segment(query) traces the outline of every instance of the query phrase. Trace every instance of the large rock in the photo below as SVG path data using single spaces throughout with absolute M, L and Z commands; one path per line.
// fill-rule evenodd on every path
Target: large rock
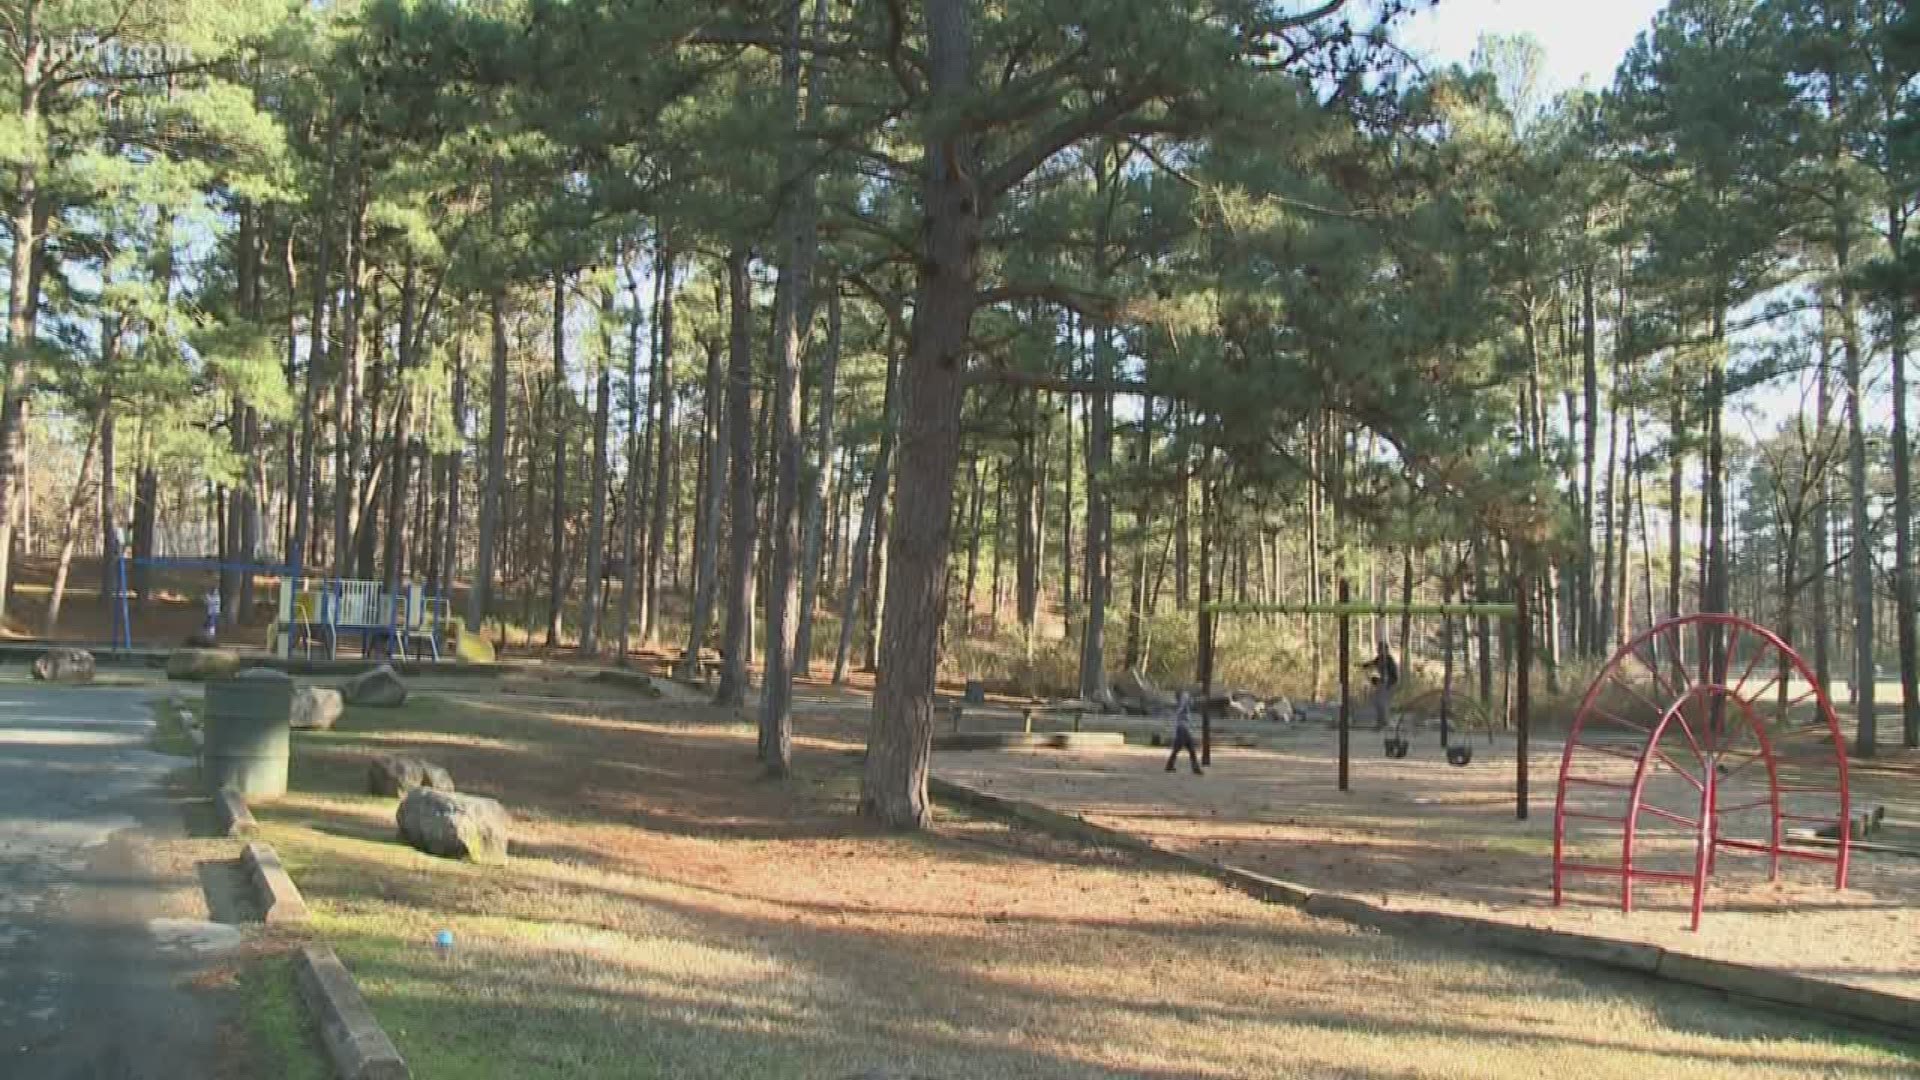
M 507 858 L 511 822 L 506 812 L 495 800 L 472 795 L 451 793 L 422 787 L 411 790 L 398 807 L 396 818 L 401 839 L 418 850 L 443 857 L 463 859 L 479 863 L 503 863 Z
M 176 650 L 169 654 L 166 666 L 168 679 L 202 681 L 231 677 L 241 668 L 241 657 L 234 650 L 217 648 L 187 648 Z
M 1123 705 L 1130 706 L 1132 711 L 1151 713 L 1160 712 L 1173 708 L 1176 702 L 1174 696 L 1155 687 L 1139 672 L 1129 669 L 1121 673 L 1115 680 L 1112 688 L 1115 695 Z
M 309 686 L 297 689 L 293 696 L 290 711 L 290 726 L 295 729 L 329 731 L 341 716 L 344 706 L 342 694 L 336 689 Z
M 407 690 L 405 684 L 391 666 L 385 664 L 347 679 L 340 688 L 346 703 L 358 706 L 395 707 L 402 705 L 407 699 Z
M 371 759 L 369 766 L 369 791 L 375 795 L 391 797 L 402 796 L 412 789 L 423 787 L 448 792 L 454 791 L 454 783 L 446 769 L 418 758 L 399 755 L 384 755 Z
M 87 651 L 79 648 L 51 648 L 33 663 L 33 678 L 42 681 L 65 683 L 84 683 L 93 681 L 96 669 L 95 658 Z
M 292 682 L 292 676 L 287 672 L 273 668 L 258 666 L 253 666 L 240 671 L 234 678 L 245 680 L 276 682 Z

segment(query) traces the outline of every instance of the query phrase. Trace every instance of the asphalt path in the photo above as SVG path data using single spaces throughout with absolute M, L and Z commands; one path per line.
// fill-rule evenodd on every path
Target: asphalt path
M 167 777 L 190 763 L 149 749 L 153 723 L 148 690 L 0 684 L 0 1076 L 15 1080 L 152 1080 L 220 1075 L 219 1036 L 227 1000 L 197 987 L 195 977 L 242 941 L 239 929 L 207 920 L 191 871 L 156 855 L 181 834 L 180 810 L 168 792 Z

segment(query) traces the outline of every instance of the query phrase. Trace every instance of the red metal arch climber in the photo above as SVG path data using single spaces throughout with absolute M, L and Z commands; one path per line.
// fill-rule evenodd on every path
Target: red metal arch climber
M 1662 622 L 1620 649 L 1589 686 L 1564 745 L 1555 810 L 1553 896 L 1559 906 L 1567 874 L 1618 877 L 1622 911 L 1633 911 L 1635 882 L 1691 883 L 1691 926 L 1699 927 L 1706 883 L 1722 854 L 1767 858 L 1770 876 L 1777 881 L 1782 857 L 1834 864 L 1836 889 L 1845 889 L 1848 871 L 1850 810 L 1844 740 L 1832 705 L 1803 660 L 1779 636 L 1747 620 L 1724 614 L 1695 614 Z

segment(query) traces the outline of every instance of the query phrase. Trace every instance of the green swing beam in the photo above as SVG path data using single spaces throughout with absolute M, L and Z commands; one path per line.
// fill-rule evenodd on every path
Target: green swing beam
M 1517 819 L 1527 820 L 1529 807 L 1529 782 L 1531 625 L 1530 614 L 1523 603 L 1409 604 L 1351 603 L 1349 583 L 1343 578 L 1338 582 L 1339 603 L 1242 604 L 1213 601 L 1201 602 L 1200 662 L 1203 691 L 1211 694 L 1213 659 L 1212 623 L 1216 616 L 1269 614 L 1282 615 L 1334 616 L 1340 619 L 1339 657 L 1341 698 L 1338 722 L 1338 790 L 1349 791 L 1350 761 L 1350 618 L 1357 616 L 1429 616 L 1511 618 L 1518 624 L 1515 645 L 1516 676 L 1514 705 L 1517 714 L 1515 796 Z M 1211 764 L 1210 718 L 1203 713 L 1203 749 L 1206 763 Z M 1516 593 L 1523 598 L 1527 595 L 1527 581 L 1523 575 Z

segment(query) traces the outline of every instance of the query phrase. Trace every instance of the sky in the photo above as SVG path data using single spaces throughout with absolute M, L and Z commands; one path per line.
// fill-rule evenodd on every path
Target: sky
M 1442 63 L 1467 62 L 1481 33 L 1530 34 L 1543 44 L 1548 60 L 1549 91 L 1576 88 L 1584 82 L 1596 91 L 1611 84 L 1615 70 L 1639 32 L 1648 27 L 1666 0 L 1439 0 L 1435 6 L 1410 19 L 1400 35 L 1403 42 L 1420 55 Z

